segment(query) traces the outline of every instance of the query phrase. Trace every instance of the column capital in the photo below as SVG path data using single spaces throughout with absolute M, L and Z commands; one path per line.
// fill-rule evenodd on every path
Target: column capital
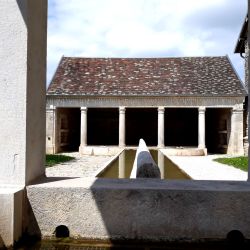
M 121 113 L 125 113 L 126 109 L 126 107 L 122 106 L 119 107 L 119 112 Z
M 164 113 L 165 111 L 165 107 L 164 106 L 160 106 L 159 108 L 158 106 L 158 113 Z
M 87 109 L 89 108 L 85 107 L 81 107 L 80 110 L 81 108 L 81 112 L 87 112 Z
M 46 107 L 46 112 L 52 112 L 56 110 L 56 106 L 52 105 L 50 105 L 47 109 Z
M 243 108 L 233 108 L 231 111 L 232 114 L 238 114 L 243 113 L 244 109 L 243 111 Z
M 199 113 L 205 113 L 206 109 L 206 107 L 204 106 L 200 106 L 198 109 Z

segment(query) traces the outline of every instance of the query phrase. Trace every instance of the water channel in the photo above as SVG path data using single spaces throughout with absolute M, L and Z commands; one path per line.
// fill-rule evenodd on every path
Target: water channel
M 130 150 L 124 150 L 115 161 L 114 161 L 108 166 L 100 173 L 99 173 L 97 177 L 102 178 L 130 178 L 130 176 L 135 158 L 136 150 L 128 149 Z M 160 169 L 161 173 L 161 179 L 192 179 L 175 164 L 168 158 L 159 150 L 150 150 L 150 152 L 155 162 L 156 162 Z

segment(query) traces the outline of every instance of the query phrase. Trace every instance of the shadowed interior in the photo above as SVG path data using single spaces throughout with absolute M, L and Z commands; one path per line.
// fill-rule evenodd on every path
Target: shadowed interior
M 126 145 L 131 146 L 137 146 L 141 138 L 145 140 L 146 144 L 149 146 L 156 146 L 157 144 L 157 136 L 158 126 L 157 124 L 158 120 L 158 116 L 157 109 L 155 108 L 127 108 L 126 111 Z
M 197 108 L 166 108 L 165 111 L 165 145 L 168 146 L 197 146 L 198 144 L 198 112 Z
M 87 144 L 90 145 L 116 145 L 117 147 L 119 140 L 119 113 L 118 108 L 89 108 L 88 110 L 87 127 L 88 136 L 87 137 Z

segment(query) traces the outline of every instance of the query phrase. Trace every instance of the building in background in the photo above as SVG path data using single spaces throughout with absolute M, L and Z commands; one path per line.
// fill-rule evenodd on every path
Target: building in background
M 194 154 L 219 153 L 227 153 L 233 155 L 243 155 L 243 105 L 246 94 L 245 88 L 236 73 L 228 57 L 223 55 L 222 57 L 193 57 L 171 58 L 79 58 L 63 57 L 61 60 L 47 92 L 47 133 L 46 137 L 47 153 L 53 153 L 67 151 L 79 151 L 85 154 L 91 154 L 101 152 L 105 154 L 118 148 L 137 145 L 140 138 L 144 139 L 149 146 L 181 150 L 196 150 Z

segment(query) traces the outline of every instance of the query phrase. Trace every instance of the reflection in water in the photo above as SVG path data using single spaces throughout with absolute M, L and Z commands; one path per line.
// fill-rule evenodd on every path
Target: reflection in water
M 160 170 L 161 174 L 161 179 L 164 179 L 164 171 L 165 173 L 164 168 L 164 156 L 159 150 L 158 153 L 158 166 Z
M 100 174 L 96 177 L 105 178 L 130 178 L 130 176 L 135 158 L 136 150 L 124 150 L 114 162 L 113 162 Z M 155 162 L 156 162 L 160 169 L 161 175 L 161 179 L 190 179 L 190 177 L 184 172 L 180 169 L 169 159 L 159 151 L 157 150 L 150 150 L 150 152 Z
M 125 178 L 125 154 L 123 153 L 122 152 L 119 156 L 119 178 Z

